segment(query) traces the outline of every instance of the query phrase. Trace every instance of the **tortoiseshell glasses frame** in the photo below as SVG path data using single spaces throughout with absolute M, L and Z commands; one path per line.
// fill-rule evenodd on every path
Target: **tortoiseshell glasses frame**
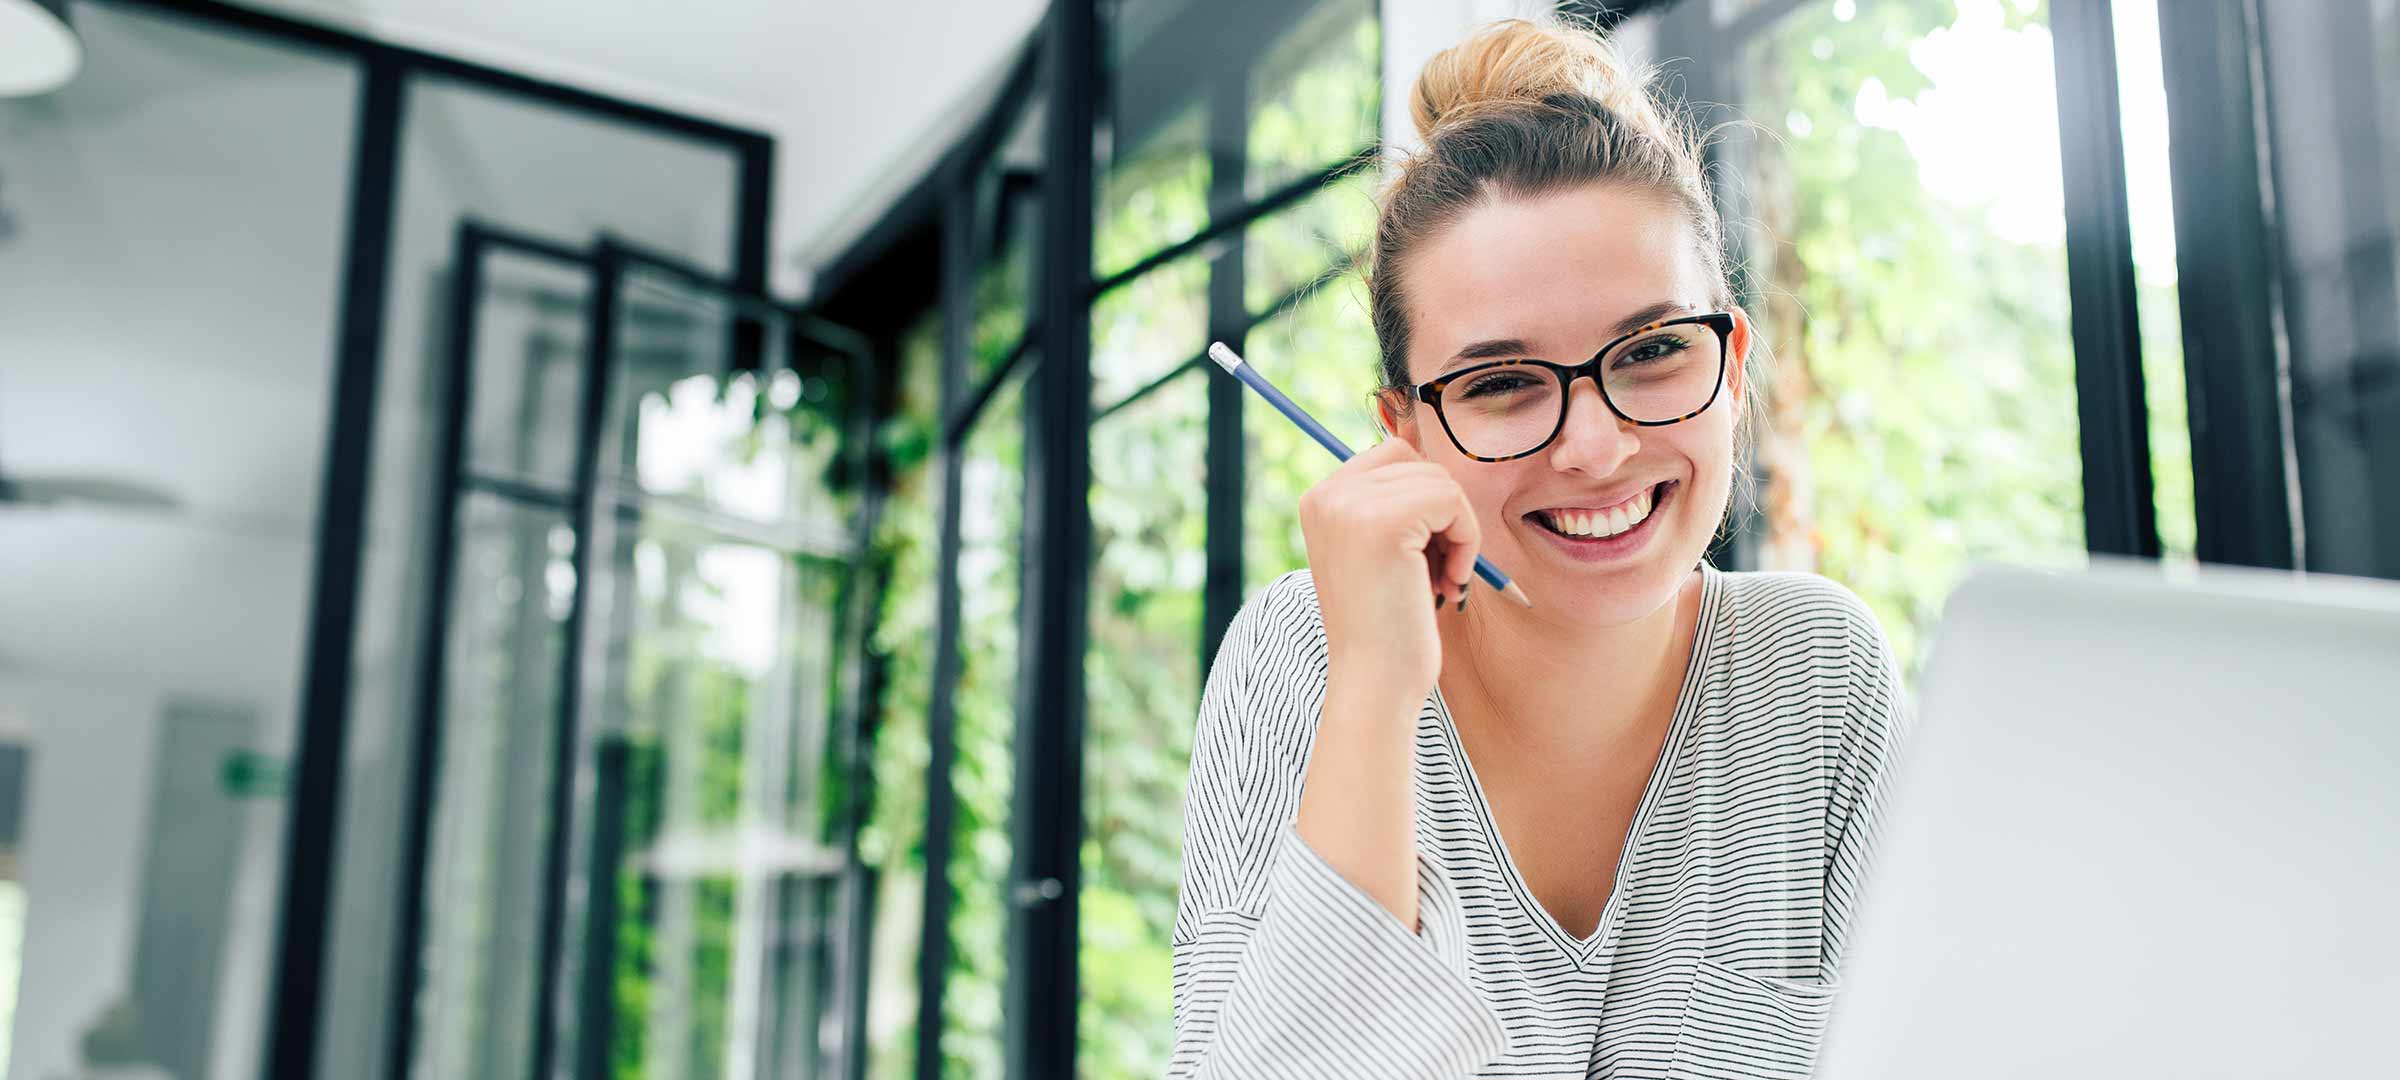
M 1432 407 L 1451 441 L 1466 457 L 1483 462 L 1502 462 L 1530 456 L 1548 447 L 1563 430 L 1574 380 L 1589 376 L 1611 413 L 1630 424 L 1642 427 L 1663 427 L 1690 420 L 1706 412 L 1723 393 L 1731 339 L 1740 320 L 1731 310 L 1664 319 L 1641 327 L 1611 341 L 1580 364 L 1566 365 L 1533 358 L 1510 358 L 1467 367 L 1413 387 L 1413 398 Z M 1707 398 L 1692 409 L 1664 419 L 1648 419 L 1630 415 L 1610 396 L 1601 362 L 1626 342 L 1678 325 L 1699 325 L 1711 329 L 1718 344 L 1717 369 Z M 1444 390 L 1453 385 L 1505 367 L 1539 367 L 1558 379 L 1558 414 L 1548 434 L 1526 450 L 1498 456 L 1487 456 L 1469 448 L 1454 429 L 1443 404 Z

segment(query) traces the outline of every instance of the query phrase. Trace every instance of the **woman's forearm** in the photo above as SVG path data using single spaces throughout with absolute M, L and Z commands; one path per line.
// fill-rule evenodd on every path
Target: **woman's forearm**
M 1295 829 L 1314 851 L 1353 885 L 1369 895 L 1414 933 L 1417 927 L 1418 878 L 1415 844 L 1414 721 L 1423 699 L 1395 691 L 1392 680 L 1345 679 L 1338 670 L 1331 677 L 1305 775 Z

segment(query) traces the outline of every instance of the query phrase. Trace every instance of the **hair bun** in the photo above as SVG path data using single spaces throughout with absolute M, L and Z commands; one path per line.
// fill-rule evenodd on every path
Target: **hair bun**
M 1506 19 L 1480 27 L 1462 41 L 1430 58 L 1416 79 L 1411 102 L 1412 117 L 1420 138 L 1430 143 L 1436 130 L 1464 117 L 1509 104 L 1540 102 L 1557 94 L 1586 96 L 1613 111 L 1649 110 L 1644 77 L 1627 69 L 1604 39 L 1582 27 L 1539 24 L 1521 19 Z

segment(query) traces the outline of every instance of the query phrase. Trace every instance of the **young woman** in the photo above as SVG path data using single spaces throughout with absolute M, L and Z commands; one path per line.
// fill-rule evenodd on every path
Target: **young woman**
M 1488 27 L 1430 61 L 1415 85 L 1413 115 L 1426 144 L 1385 191 L 1367 285 L 1382 356 L 1381 420 L 1394 437 L 1335 470 L 1301 501 L 1309 566 L 1272 583 L 1237 617 L 1210 675 L 1195 739 L 1175 951 L 1176 1077 L 1803 1077 L 1811 1067 L 1900 725 L 1899 683 L 1873 615 L 1842 587 L 1808 574 L 1727 574 L 1702 562 L 1735 483 L 1754 329 L 1732 300 L 1696 147 L 1600 40 L 1578 29 L 1509 22 Z M 1477 552 L 1508 570 L 1533 599 L 1527 609 L 1469 584 Z

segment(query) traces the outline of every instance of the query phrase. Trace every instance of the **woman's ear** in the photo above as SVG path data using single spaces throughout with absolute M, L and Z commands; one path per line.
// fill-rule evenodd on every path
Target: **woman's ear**
M 1387 438 L 1400 438 L 1422 453 L 1416 409 L 1405 407 L 1410 404 L 1403 390 L 1387 388 L 1376 392 L 1374 396 L 1374 408 L 1378 424 Z
M 1727 375 L 1728 387 L 1737 406 L 1743 401 L 1747 386 L 1747 360 L 1753 341 L 1753 325 L 1745 310 L 1736 304 L 1730 309 L 1734 317 L 1734 324 L 1727 351 Z

